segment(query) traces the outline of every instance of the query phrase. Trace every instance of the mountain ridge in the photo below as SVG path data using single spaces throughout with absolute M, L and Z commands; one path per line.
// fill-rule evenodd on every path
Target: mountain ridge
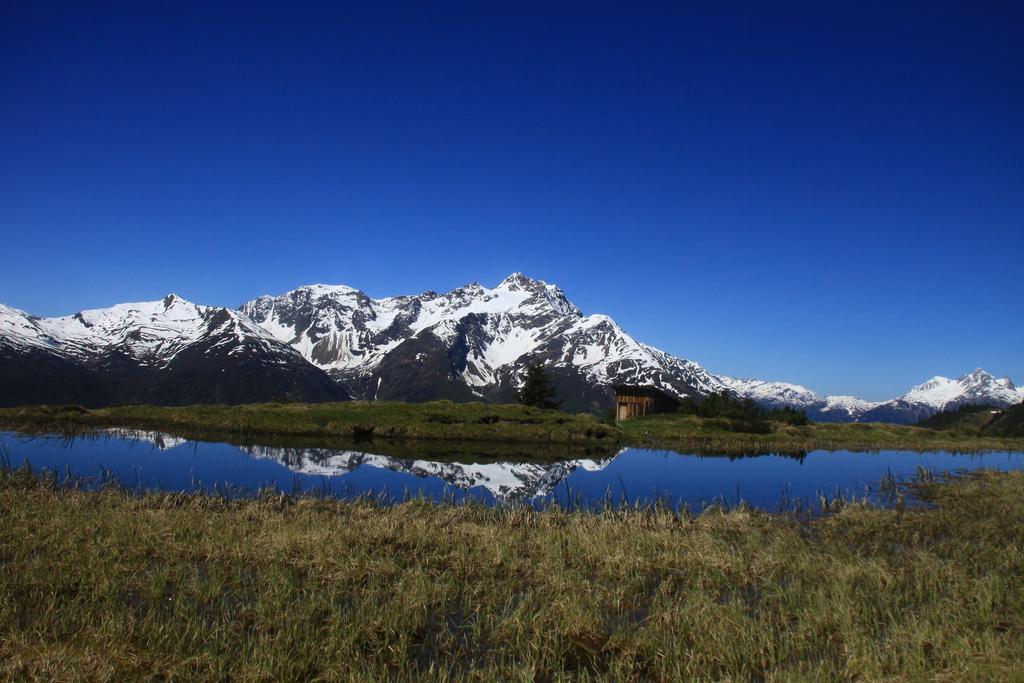
M 889 401 L 868 401 L 849 395 L 821 396 L 801 385 L 712 374 L 697 362 L 680 358 L 635 340 L 606 314 L 583 315 L 559 287 L 515 272 L 490 289 L 474 282 L 442 294 L 431 290 L 422 294 L 374 299 L 348 285 L 309 285 L 275 296 L 262 296 L 239 308 L 329 372 L 357 397 L 413 399 L 431 397 L 460 399 L 513 400 L 517 379 L 528 362 L 540 362 L 547 366 L 561 395 L 581 395 L 583 400 L 570 400 L 569 409 L 598 411 L 611 405 L 610 384 L 651 384 L 678 396 L 701 396 L 722 390 L 776 409 L 787 405 L 804 410 L 814 420 L 847 422 L 879 417 L 908 423 L 943 409 L 946 404 L 914 390 Z M 1024 391 L 967 391 L 962 400 L 990 400 L 999 405 L 1024 400 Z M 435 393 L 422 387 L 423 373 L 406 373 L 409 364 L 416 361 L 430 364 L 432 376 L 426 383 Z M 446 373 L 450 382 L 443 393 L 436 390 Z M 402 379 L 388 383 L 389 374 Z M 944 379 L 947 385 L 961 381 Z
M 46 319 L 0 304 L 0 378 L 10 401 L 99 403 L 142 400 L 164 404 L 185 401 L 255 402 L 261 400 L 333 400 L 345 397 L 418 401 L 431 399 L 513 401 L 526 365 L 544 364 L 568 410 L 598 412 L 612 405 L 611 384 L 650 384 L 678 397 L 724 392 L 773 408 L 793 406 L 817 421 L 890 421 L 909 423 L 971 401 L 1003 406 L 1024 401 L 1024 393 L 1007 378 L 998 379 L 980 368 L 957 379 L 937 376 L 888 401 L 868 401 L 847 395 L 821 396 L 799 384 L 715 375 L 697 362 L 678 357 L 634 339 L 606 314 L 584 314 L 559 287 L 516 271 L 491 288 L 474 282 L 443 293 L 434 291 L 375 299 L 348 285 L 307 284 L 280 295 L 264 295 L 243 303 L 237 310 L 197 305 L 173 293 L 157 301 L 122 304 Z M 202 391 L 202 379 L 216 384 L 221 373 L 235 368 L 216 391 Z M 189 384 L 187 391 L 174 391 L 184 376 Z M 131 390 L 132 382 L 159 388 Z
M 413 400 L 444 398 L 468 400 L 513 400 L 524 366 L 537 361 L 549 367 L 557 388 L 572 410 L 595 410 L 610 406 L 610 383 L 652 384 L 680 395 L 702 395 L 718 389 L 719 385 L 700 364 L 675 357 L 635 340 L 605 314 L 584 316 L 559 287 L 514 272 L 491 289 L 474 282 L 442 294 L 430 290 L 419 295 L 373 299 L 352 287 L 303 286 L 276 297 L 263 296 L 243 304 L 239 309 L 284 341 L 298 348 L 309 361 L 328 372 L 356 397 Z M 432 377 L 423 388 L 423 377 Z
M 78 403 L 92 407 L 122 403 L 150 403 L 160 405 L 195 403 L 238 403 L 275 400 L 340 400 L 348 396 L 324 374 L 309 364 L 296 350 L 281 342 L 241 313 L 225 308 L 197 305 L 172 293 L 160 300 L 117 304 L 108 308 L 84 310 L 71 315 L 43 318 L 4 305 L 0 311 L 0 406 L 33 403 Z

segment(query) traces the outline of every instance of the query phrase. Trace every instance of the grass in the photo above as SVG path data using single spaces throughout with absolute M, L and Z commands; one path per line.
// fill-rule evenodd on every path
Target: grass
M 398 455 L 411 449 L 421 454 L 425 445 L 438 444 L 438 450 L 474 453 L 493 452 L 494 457 L 567 457 L 566 447 L 588 453 L 609 452 L 624 445 L 706 453 L 803 452 L 813 450 L 874 450 L 885 449 L 974 451 L 987 450 L 1024 450 L 1024 437 L 962 429 L 933 429 L 876 423 L 790 425 L 778 422 L 766 423 L 770 433 L 739 432 L 730 420 L 670 414 L 634 418 L 614 425 L 587 414 L 572 414 L 517 405 L 438 402 L 414 403 L 352 401 L 343 403 L 305 404 L 200 405 L 181 407 L 127 406 L 91 410 L 77 406 L 38 406 L 0 409 L 0 429 L 74 434 L 99 428 L 126 428 L 156 430 L 191 439 L 226 441 L 241 444 L 366 448 L 365 443 L 372 438 L 375 452 Z
M 203 438 L 210 433 L 250 437 L 329 437 L 345 439 L 396 439 L 477 441 L 515 443 L 595 444 L 619 439 L 619 429 L 591 415 L 566 413 L 523 406 L 441 401 L 414 403 L 378 401 L 348 401 L 340 403 L 305 404 L 295 403 L 268 403 L 244 405 L 199 405 L 180 407 L 134 406 L 88 409 L 77 406 L 41 406 L 0 409 L 0 426 L 21 429 L 45 429 L 55 431 L 77 431 L 83 428 L 119 427 L 157 430 L 193 438 Z
M 1024 670 L 1024 474 L 984 474 L 948 481 L 920 482 L 914 493 L 933 504 L 927 509 L 881 510 L 856 504 L 817 519 L 753 512 L 712 510 L 696 517 L 661 509 L 584 512 L 435 505 L 413 500 L 387 509 L 374 504 L 272 495 L 249 501 L 188 494 L 131 495 L 116 489 L 89 494 L 24 471 L 2 471 L 0 484 L 0 679 L 477 680 L 1011 680 Z
M 975 450 L 1024 450 L 1024 438 L 989 436 L 975 432 L 949 431 L 881 423 L 813 423 L 803 426 L 772 423 L 770 433 L 761 434 L 732 431 L 730 421 L 724 420 L 666 414 L 636 418 L 620 423 L 624 440 L 631 445 L 700 452 L 760 453 L 765 452 L 797 452 L 815 450 L 877 450 L 881 449 L 970 451 Z
M 997 413 L 1001 413 L 1001 410 L 985 405 L 974 405 L 968 404 L 956 409 L 937 413 L 919 422 L 918 426 L 932 429 L 961 431 L 979 434 L 985 426 L 992 422 Z
M 997 408 L 981 405 L 977 406 L 967 405 L 955 410 L 939 413 L 919 424 L 926 427 L 985 437 L 1024 437 L 1024 402 L 1007 408 Z

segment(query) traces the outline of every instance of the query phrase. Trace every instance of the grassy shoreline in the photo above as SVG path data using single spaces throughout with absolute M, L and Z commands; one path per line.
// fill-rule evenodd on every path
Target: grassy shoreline
M 678 415 L 654 415 L 613 424 L 591 415 L 570 414 L 515 405 L 444 402 L 411 403 L 354 401 L 330 404 L 257 404 L 236 406 L 208 405 L 177 407 L 127 406 L 91 410 L 75 406 L 38 406 L 0 409 L 0 429 L 76 434 L 89 429 L 116 428 L 152 430 L 197 440 L 222 440 L 243 444 L 305 443 L 327 447 L 364 447 L 371 443 L 394 451 L 411 450 L 410 444 L 437 444 L 441 450 L 494 450 L 496 456 L 513 453 L 522 458 L 541 450 L 556 456 L 562 449 L 612 451 L 617 447 L 632 446 L 710 454 L 795 453 L 816 450 L 936 450 L 959 451 L 1024 450 L 1024 438 L 993 437 L 962 430 L 945 430 L 875 423 L 830 424 L 816 423 L 800 426 L 772 422 L 766 434 L 733 431 L 728 420 Z
M 1008 680 L 1024 668 L 1024 473 L 984 473 L 947 482 L 920 483 L 914 492 L 934 505 L 928 509 L 885 510 L 856 505 L 813 520 L 744 510 L 706 512 L 696 518 L 659 509 L 576 512 L 433 505 L 414 501 L 383 509 L 370 503 L 275 496 L 254 500 L 226 500 L 215 496 L 79 491 L 9 469 L 0 476 L 0 679 L 81 678 L 451 680 L 672 680 L 911 679 Z
M 773 423 L 771 433 L 757 434 L 728 431 L 723 420 L 673 415 L 654 415 L 620 422 L 625 442 L 634 446 L 731 453 L 801 452 L 815 450 L 848 450 L 852 451 L 901 450 L 923 451 L 940 450 L 957 452 L 982 451 L 1024 451 L 1024 439 L 986 436 L 961 431 L 928 429 L 920 427 L 878 423 L 813 423 L 803 426 Z
M 574 444 L 591 445 L 620 438 L 619 430 L 591 415 L 566 413 L 513 404 L 500 405 L 441 401 L 419 403 L 348 401 L 343 403 L 299 404 L 198 405 L 178 407 L 134 406 L 88 409 L 75 406 L 36 406 L 0 409 L 0 426 L 15 429 L 38 428 L 72 432 L 87 428 L 117 428 L 146 429 L 199 438 L 207 433 L 271 437 L 305 437 L 367 440 L 374 439 L 440 441 Z

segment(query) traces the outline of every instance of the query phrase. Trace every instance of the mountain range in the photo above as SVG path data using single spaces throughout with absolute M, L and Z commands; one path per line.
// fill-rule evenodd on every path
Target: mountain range
M 83 311 L 69 316 L 42 319 L 0 304 L 0 405 L 79 403 L 90 407 L 129 403 L 168 405 L 196 403 L 240 403 L 279 400 L 326 401 L 348 398 L 343 389 L 320 370 L 306 361 L 297 350 L 282 342 L 241 313 L 224 308 L 199 306 L 172 294 L 159 301 L 121 304 L 105 309 Z
M 956 379 L 936 377 L 887 402 L 870 402 L 850 396 L 820 396 L 800 385 L 714 375 L 698 363 L 677 357 L 633 339 L 606 315 L 584 315 L 558 287 L 515 272 L 491 289 L 475 283 L 446 292 L 373 299 L 357 289 L 341 285 L 309 285 L 278 296 L 263 296 L 243 304 L 238 310 L 196 305 L 172 294 L 159 301 L 121 305 L 55 318 L 40 318 L 0 304 L 0 405 L 76 402 L 91 406 L 119 403 L 181 404 L 211 402 L 320 401 L 349 399 L 512 401 L 525 367 L 536 362 L 547 367 L 566 410 L 599 412 L 612 406 L 611 384 L 653 385 L 672 395 L 700 397 L 722 390 L 772 408 L 787 405 L 803 409 L 813 420 L 915 422 L 939 411 L 974 402 L 1004 406 L 1024 401 L 1024 393 L 1007 378 L 998 378 L 980 369 Z

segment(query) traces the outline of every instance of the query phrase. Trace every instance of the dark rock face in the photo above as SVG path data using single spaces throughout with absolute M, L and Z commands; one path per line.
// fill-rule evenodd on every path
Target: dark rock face
M 0 344 L 0 406 L 7 407 L 38 404 L 79 404 L 88 407 L 101 407 L 115 402 L 116 390 L 112 383 L 101 374 L 94 372 L 78 363 L 38 349 L 19 349 Z
M 896 399 L 867 411 L 860 416 L 859 422 L 883 422 L 897 424 L 914 424 L 939 412 L 937 408 L 931 406 L 911 403 L 904 400 Z
M 233 354 L 220 353 L 210 344 L 198 344 L 178 354 L 166 367 L 157 369 L 134 366 L 122 359 L 112 369 L 110 364 L 104 364 L 102 372 L 115 378 L 117 402 L 162 405 L 184 405 L 202 403 L 240 404 L 272 401 L 279 402 L 321 402 L 348 399 L 344 390 L 324 373 L 300 358 L 284 358 L 266 354 L 261 349 L 249 347 Z
M 480 400 L 469 388 L 455 379 L 464 363 L 464 357 L 457 350 L 446 346 L 439 339 L 429 336 L 414 336 L 404 341 L 387 354 L 371 375 L 363 395 L 384 400 L 421 401 L 441 399 L 456 401 Z

